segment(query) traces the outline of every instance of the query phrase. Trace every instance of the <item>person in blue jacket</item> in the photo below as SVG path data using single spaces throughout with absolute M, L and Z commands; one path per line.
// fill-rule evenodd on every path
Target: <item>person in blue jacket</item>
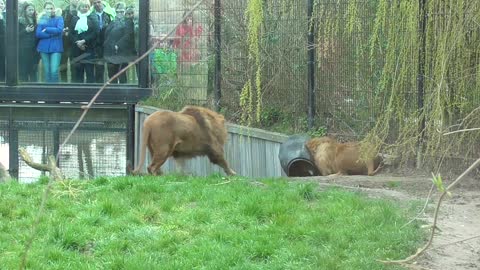
M 62 16 L 56 14 L 55 6 L 53 2 L 47 1 L 44 4 L 44 14 L 40 17 L 36 31 L 36 36 L 39 40 L 37 46 L 37 50 L 40 54 L 42 62 L 45 81 L 49 83 L 54 83 L 59 81 L 59 69 L 63 48 L 63 42 L 62 38 L 64 26 L 64 21 Z

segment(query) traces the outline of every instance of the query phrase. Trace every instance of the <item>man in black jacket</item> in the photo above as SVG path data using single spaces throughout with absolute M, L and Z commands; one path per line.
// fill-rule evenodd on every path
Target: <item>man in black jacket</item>
M 74 63 L 72 63 L 71 52 L 71 48 L 72 48 L 69 36 L 74 29 L 69 28 L 72 24 L 72 18 L 77 15 L 77 10 L 78 0 L 70 0 L 70 4 L 62 11 L 62 16 L 64 20 L 64 26 L 65 24 L 63 39 L 63 44 L 64 52 L 61 59 L 60 76 L 62 82 L 68 82 L 68 70 L 67 66 L 70 65 L 71 81 L 73 82 L 77 81 L 75 77 L 74 67 Z
M 103 83 L 104 81 L 105 63 L 103 57 L 104 57 L 103 52 L 103 45 L 105 38 L 105 30 L 108 25 L 113 21 L 113 17 L 111 14 L 107 14 L 104 10 L 105 6 L 104 1 L 98 0 L 91 0 L 92 4 L 94 8 L 89 17 L 94 20 L 97 24 L 99 31 L 95 45 L 95 49 L 94 47 L 96 61 L 94 70 L 95 76 L 95 83 Z

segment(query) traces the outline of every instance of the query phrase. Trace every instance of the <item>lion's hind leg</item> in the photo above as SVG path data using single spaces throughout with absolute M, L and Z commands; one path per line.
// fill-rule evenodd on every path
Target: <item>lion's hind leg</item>
M 212 147 L 208 154 L 208 157 L 211 162 L 221 167 L 227 175 L 236 175 L 236 172 L 232 170 L 227 161 L 225 160 L 222 147 Z
M 152 160 L 148 168 L 149 173 L 153 175 L 160 175 L 162 174 L 161 167 L 172 153 L 174 149 L 167 145 L 165 145 L 154 149 L 156 150 L 154 152 L 152 155 Z

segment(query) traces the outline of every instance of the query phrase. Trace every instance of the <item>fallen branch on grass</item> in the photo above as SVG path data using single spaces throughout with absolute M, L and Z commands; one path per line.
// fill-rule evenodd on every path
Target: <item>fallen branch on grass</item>
M 22 148 L 19 149 L 19 154 L 21 158 L 26 164 L 34 169 L 35 169 L 40 171 L 49 172 L 51 177 L 56 181 L 61 181 L 65 179 L 64 175 L 61 170 L 57 167 L 57 164 L 54 156 L 49 156 L 48 159 L 47 164 L 42 164 L 34 162 L 26 150 Z

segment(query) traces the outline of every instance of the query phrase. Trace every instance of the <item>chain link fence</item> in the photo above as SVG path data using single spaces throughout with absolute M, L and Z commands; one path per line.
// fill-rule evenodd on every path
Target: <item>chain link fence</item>
M 308 130 L 308 78 L 307 37 L 309 26 L 307 15 L 307 1 L 266 1 L 263 12 L 264 19 L 259 40 L 261 65 L 261 111 L 258 123 L 254 121 L 253 126 L 286 133 L 304 132 Z M 321 133 L 327 132 L 343 136 L 359 138 L 372 127 L 376 116 L 383 108 L 378 106 L 380 98 L 386 99 L 375 92 L 379 70 L 374 69 L 367 58 L 359 54 L 357 45 L 367 43 L 373 23 L 371 19 L 375 14 L 373 6 L 371 10 L 365 9 L 361 15 L 362 31 L 349 37 L 337 36 L 319 36 L 321 31 L 316 31 L 315 54 L 315 122 L 310 131 Z M 150 58 L 152 83 L 155 91 L 154 98 L 145 103 L 168 109 L 177 110 L 188 104 L 197 104 L 213 108 L 216 102 L 214 94 L 215 58 L 214 3 L 202 5 L 193 14 L 193 24 L 189 26 L 181 24 L 165 42 L 153 52 Z M 245 18 L 248 1 L 243 0 L 221 1 L 221 96 L 221 109 L 229 121 L 242 124 L 242 108 L 240 104 L 241 94 L 246 82 L 252 77 L 252 62 L 249 58 L 248 26 Z M 151 16 L 152 24 L 151 35 L 152 41 L 159 39 L 175 27 L 182 20 L 182 14 L 192 6 L 181 1 L 162 2 L 152 1 L 151 6 Z M 348 1 L 320 1 L 313 12 L 324 12 L 314 24 L 315 29 L 324 27 L 330 22 L 324 17 L 348 7 Z M 412 104 L 412 109 L 416 109 L 416 90 L 412 89 L 411 95 L 406 102 Z
M 30 182 L 35 181 L 45 173 L 32 168 L 19 158 L 17 149 L 23 148 L 31 157 L 33 162 L 46 164 L 49 156 L 56 155 L 60 147 L 70 132 L 81 112 L 78 108 L 54 107 L 26 107 L 18 106 L 9 108 L 0 106 L 0 162 L 6 167 L 11 169 L 10 174 L 22 182 Z M 101 176 L 120 176 L 125 175 L 127 163 L 127 110 L 111 109 L 107 108 L 103 109 L 96 108 L 91 111 L 67 143 L 61 150 L 58 165 L 67 178 L 74 179 L 94 178 Z

